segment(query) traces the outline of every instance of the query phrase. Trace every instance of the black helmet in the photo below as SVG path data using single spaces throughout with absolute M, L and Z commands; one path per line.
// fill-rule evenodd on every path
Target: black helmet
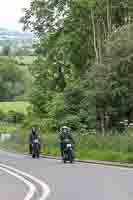
M 32 127 L 32 134 L 36 134 L 36 130 L 37 131 L 35 127 Z

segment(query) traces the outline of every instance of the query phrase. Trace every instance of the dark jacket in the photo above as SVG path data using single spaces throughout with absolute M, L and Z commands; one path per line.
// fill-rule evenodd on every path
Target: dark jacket
M 40 141 L 40 139 L 37 133 L 34 133 L 32 132 L 29 137 L 29 143 L 32 144 L 35 139 L 39 139 L 39 143 Z
M 69 133 L 66 134 L 62 133 L 60 135 L 60 142 L 63 143 L 65 142 L 65 139 L 69 139 L 74 145 L 74 140 L 71 134 Z

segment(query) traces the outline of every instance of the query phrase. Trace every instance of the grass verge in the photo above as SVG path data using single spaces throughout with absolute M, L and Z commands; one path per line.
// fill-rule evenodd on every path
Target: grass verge
M 133 145 L 132 137 L 126 136 L 118 136 L 120 137 L 115 136 L 111 137 L 107 136 L 106 137 L 98 136 L 88 136 L 88 140 L 84 138 L 80 138 L 80 139 L 75 148 L 75 152 L 76 156 L 77 159 L 86 160 L 90 160 L 111 161 L 117 161 L 131 163 L 133 162 L 133 148 L 131 148 Z M 60 155 L 60 151 L 58 139 L 57 135 L 53 134 L 55 135 L 43 135 L 42 154 L 47 155 L 59 156 Z M 0 145 L 6 148 L 8 147 L 8 150 L 16 150 L 20 152 L 28 152 L 28 148 L 27 139 L 23 134 L 23 137 L 18 139 L 15 138 L 5 142 Z

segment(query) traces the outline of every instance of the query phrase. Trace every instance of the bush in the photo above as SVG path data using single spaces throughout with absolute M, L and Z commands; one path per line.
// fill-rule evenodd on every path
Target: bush
M 22 113 L 13 111 L 9 111 L 7 117 L 8 124 L 9 123 L 20 123 L 24 121 L 25 115 Z
M 4 121 L 6 117 L 6 115 L 1 109 L 0 111 L 0 121 Z
M 15 115 L 15 123 L 20 123 L 24 121 L 25 115 L 22 113 L 16 112 Z
M 60 122 L 60 127 L 63 125 L 69 126 L 70 127 L 74 130 L 76 130 L 80 128 L 80 118 L 76 115 L 67 115 L 67 117 L 66 117 L 61 121 Z

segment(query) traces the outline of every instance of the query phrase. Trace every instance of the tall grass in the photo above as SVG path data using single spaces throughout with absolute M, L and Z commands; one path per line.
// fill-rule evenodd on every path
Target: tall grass
M 75 139 L 76 143 L 75 147 L 76 157 L 80 159 L 87 159 L 100 160 L 113 161 L 132 162 L 133 160 L 133 137 L 131 136 L 77 136 Z M 50 134 L 48 135 L 43 135 L 42 138 L 42 153 L 46 155 L 51 155 L 58 156 L 60 155 L 60 151 L 59 142 L 57 134 Z M 27 144 L 28 139 L 27 134 L 24 134 L 20 136 L 22 137 L 15 137 L 13 138 L 9 141 L 5 145 L 11 146 L 12 149 L 15 149 L 21 151 L 28 151 L 28 142 Z

